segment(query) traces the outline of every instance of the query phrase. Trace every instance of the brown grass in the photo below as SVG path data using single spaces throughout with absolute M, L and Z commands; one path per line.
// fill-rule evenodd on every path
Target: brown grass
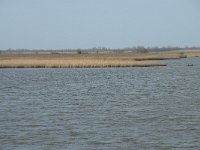
M 61 54 L 48 54 L 50 53 L 42 54 L 0 54 L 0 68 L 81 68 L 86 67 L 84 68 L 99 67 L 146 67 L 159 66 L 163 66 L 167 65 L 163 62 L 159 61 L 156 60 L 173 59 L 179 59 L 185 57 L 191 57 L 200 56 L 200 52 L 193 52 L 190 51 L 186 52 L 182 52 L 160 53 L 135 53 L 131 52 L 117 53 L 103 53 L 73 54 L 67 54 L 69 53 Z
M 184 51 L 180 52 L 185 54 L 183 55 L 186 55 L 188 57 L 200 57 L 200 51 L 189 50 L 188 51 Z
M 139 61 L 144 60 L 160 60 L 175 59 L 185 58 L 188 56 L 183 53 L 173 52 L 169 53 L 151 53 L 147 55 L 143 55 L 139 56 L 136 58 L 134 59 Z
M 164 63 L 155 61 L 140 61 L 140 62 L 132 60 L 97 60 L 93 59 L 93 60 L 90 59 L 86 60 L 88 59 L 80 60 L 82 59 L 68 60 L 45 60 L 23 59 L 14 59 L 10 60 L 4 60 L 0 61 L 0 68 L 79 68 L 106 67 L 144 67 L 157 66 L 161 66 L 165 65 Z

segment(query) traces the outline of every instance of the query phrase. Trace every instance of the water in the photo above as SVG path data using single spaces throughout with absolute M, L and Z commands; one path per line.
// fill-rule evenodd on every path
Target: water
M 107 149 L 178 149 L 200 149 L 200 58 L 191 58 L 193 59 L 170 60 L 167 67 L 139 68 L 121 68 L 77 69 L 0 69 L 0 149 L 4 150 L 51 149 L 63 149 L 82 150 L 98 149 L 102 150 Z M 187 66 L 188 63 L 194 63 L 192 67 Z

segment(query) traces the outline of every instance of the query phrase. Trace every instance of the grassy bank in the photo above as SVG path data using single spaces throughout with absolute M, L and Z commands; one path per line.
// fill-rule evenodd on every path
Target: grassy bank
M 94 68 L 101 67 L 145 67 L 160 66 L 164 66 L 165 64 L 165 63 L 154 61 L 143 61 L 125 60 L 102 60 L 88 59 L 90 60 L 84 59 L 66 60 L 55 60 L 57 59 L 50 60 L 46 60 L 24 59 L 13 59 L 11 60 L 4 60 L 0 62 L 0 67 L 3 68 L 91 68 L 96 67 Z
M 59 53 L 45 53 L 39 54 L 41 53 L 27 54 L 0 54 L 0 68 L 81 68 L 104 67 L 146 67 L 161 66 L 165 66 L 166 64 L 165 63 L 161 61 L 156 61 L 158 60 L 173 59 L 178 59 L 188 57 L 198 57 L 200 56 L 200 52 L 196 52 L 189 51 L 185 52 L 181 52 L 159 53 L 135 53 L 131 52 L 117 53 L 119 52 L 111 53 L 95 53 L 79 54 L 63 53 L 65 54 Z

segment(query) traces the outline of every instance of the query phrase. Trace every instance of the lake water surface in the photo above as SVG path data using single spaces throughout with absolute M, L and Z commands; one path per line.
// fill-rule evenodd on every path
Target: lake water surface
M 98 150 L 133 149 L 200 149 L 200 58 L 188 58 L 179 60 L 169 60 L 167 67 L 137 68 L 118 68 L 76 69 L 0 69 L 0 149 L 5 150 L 27 150 L 44 149 L 53 150 L 58 149 L 87 150 L 100 149 Z M 193 63 L 192 67 L 187 66 L 188 63 Z

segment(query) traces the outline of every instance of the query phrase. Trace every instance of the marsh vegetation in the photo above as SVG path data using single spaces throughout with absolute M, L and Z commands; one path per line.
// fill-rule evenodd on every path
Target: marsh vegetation
M 133 52 L 113 52 L 93 53 L 95 52 L 85 53 L 80 52 L 74 53 L 57 53 L 53 52 L 49 53 L 49 52 L 26 53 L 0 53 L 0 68 L 81 68 L 104 67 L 145 67 L 160 66 L 164 66 L 168 64 L 160 60 L 170 59 L 179 59 L 189 57 L 200 57 L 200 51 L 176 51 L 174 52 L 156 52 L 158 53 L 153 52 L 149 53 Z

